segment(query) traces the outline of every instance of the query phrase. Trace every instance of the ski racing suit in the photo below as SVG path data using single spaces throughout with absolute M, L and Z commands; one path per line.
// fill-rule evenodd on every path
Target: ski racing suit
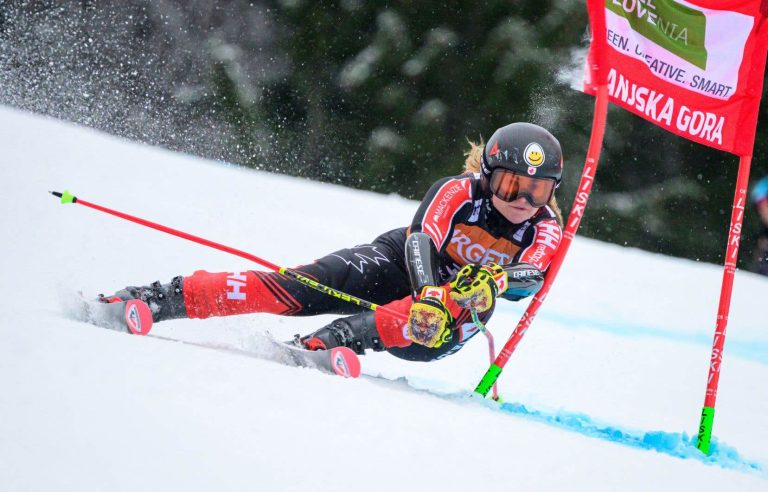
M 149 301 L 156 321 L 177 317 L 204 318 L 249 313 L 268 313 L 290 316 L 306 316 L 330 313 L 348 315 L 358 325 L 371 328 L 374 335 L 364 348 L 386 350 L 395 356 L 409 360 L 430 361 L 457 352 L 478 330 L 468 312 L 449 299 L 446 305 L 453 318 L 450 340 L 435 348 L 428 348 L 411 342 L 407 334 L 407 320 L 411 304 L 423 285 L 446 286 L 460 268 L 468 263 L 481 264 L 493 262 L 503 266 L 524 263 L 534 267 L 538 273 L 545 272 L 561 241 L 561 229 L 553 210 L 547 206 L 540 208 L 532 218 L 520 224 L 511 224 L 494 207 L 478 173 L 442 178 L 432 185 L 419 207 L 410 226 L 385 232 L 371 242 L 333 252 L 313 262 L 291 269 L 334 289 L 378 304 L 403 314 L 402 319 L 393 317 L 380 310 L 372 311 L 315 290 L 275 272 L 250 271 L 213 273 L 200 270 L 187 277 L 177 277 L 172 283 L 173 288 L 164 287 L 169 299 L 176 293 L 183 306 L 163 311 Z M 502 297 L 515 301 L 534 294 L 542 286 L 540 276 L 538 281 L 516 285 L 512 282 Z M 427 255 L 425 279 L 415 286 L 414 251 L 407 243 L 421 241 L 419 256 Z M 493 310 L 480 313 L 481 321 L 488 322 Z

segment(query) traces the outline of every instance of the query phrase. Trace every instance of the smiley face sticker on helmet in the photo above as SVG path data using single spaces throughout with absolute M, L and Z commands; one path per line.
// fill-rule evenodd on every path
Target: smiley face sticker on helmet
M 525 162 L 531 166 L 536 167 L 540 166 L 544 162 L 545 156 L 543 148 L 536 142 L 532 142 L 527 145 L 524 151 L 524 158 Z

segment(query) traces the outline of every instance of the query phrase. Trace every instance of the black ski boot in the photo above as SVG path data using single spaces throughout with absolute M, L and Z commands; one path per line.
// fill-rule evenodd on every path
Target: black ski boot
M 328 325 L 311 334 L 302 337 L 296 335 L 294 344 L 309 350 L 328 350 L 335 347 L 344 346 L 350 348 L 359 355 L 364 355 L 366 349 L 371 349 L 375 351 L 387 350 L 381 341 L 375 325 L 374 312 L 369 312 L 335 320 Z
M 150 286 L 136 287 L 130 286 L 117 292 L 112 296 L 99 295 L 99 301 L 107 303 L 125 301 L 133 299 L 140 299 L 149 306 L 152 312 L 153 322 L 189 317 L 184 302 L 183 289 L 183 276 L 177 276 L 168 284 L 161 285 L 159 281 L 153 282 Z

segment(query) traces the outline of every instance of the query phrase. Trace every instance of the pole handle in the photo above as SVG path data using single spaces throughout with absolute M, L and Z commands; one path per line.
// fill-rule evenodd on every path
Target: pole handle
M 60 192 L 50 191 L 51 194 L 61 199 L 61 204 L 73 203 L 77 203 L 77 198 L 68 191 L 64 189 L 64 192 Z

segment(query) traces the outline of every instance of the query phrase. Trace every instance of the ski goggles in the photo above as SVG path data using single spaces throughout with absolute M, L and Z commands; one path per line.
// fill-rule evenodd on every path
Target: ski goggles
M 507 202 L 511 202 L 521 197 L 525 197 L 532 207 L 541 207 L 546 205 L 552 197 L 556 186 L 556 181 L 551 178 L 535 178 L 518 174 L 508 169 L 496 168 L 492 173 L 490 179 L 490 189 L 494 195 L 503 201 Z

